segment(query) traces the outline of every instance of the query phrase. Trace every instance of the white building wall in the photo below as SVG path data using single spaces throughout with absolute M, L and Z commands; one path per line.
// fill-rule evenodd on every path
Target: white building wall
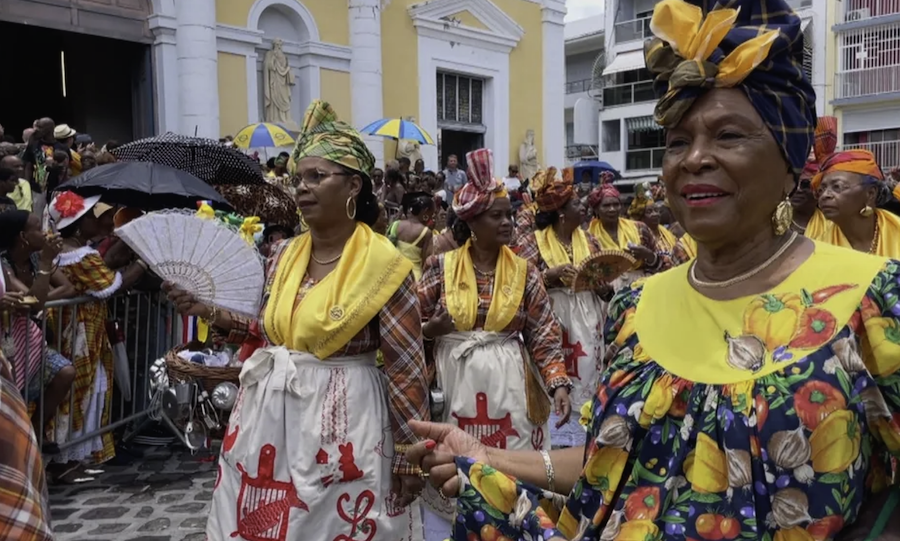
M 565 3 L 561 0 L 544 0 L 544 6 L 542 10 L 542 60 L 543 64 L 542 89 L 543 100 L 542 109 L 543 140 L 541 146 L 543 150 L 543 164 L 559 167 L 565 163 L 564 148 L 559 144 L 565 141 L 564 100 L 565 91 L 560 82 L 566 80 L 565 46 L 564 33 L 564 19 L 566 12 Z
M 361 128 L 383 117 L 383 107 L 381 13 L 381 0 L 349 0 L 349 25 L 351 54 L 350 67 L 352 115 L 352 121 L 355 126 Z M 366 143 L 372 151 L 378 163 L 383 162 L 384 154 L 383 138 L 377 137 L 366 137 Z
M 190 2 L 176 2 L 176 34 L 177 68 L 179 88 L 180 130 L 182 134 L 218 139 L 220 135 L 217 58 L 216 21 L 215 0 L 194 0 Z

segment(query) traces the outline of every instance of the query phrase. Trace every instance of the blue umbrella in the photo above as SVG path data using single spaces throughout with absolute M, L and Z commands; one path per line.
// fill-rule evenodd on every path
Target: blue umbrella
M 582 161 L 578 162 L 573 165 L 573 179 L 576 184 L 580 183 L 584 171 L 589 171 L 591 175 L 591 184 L 596 186 L 599 182 L 599 175 L 601 171 L 609 171 L 613 173 L 616 180 L 621 179 L 621 174 L 613 167 L 609 163 L 602 161 Z

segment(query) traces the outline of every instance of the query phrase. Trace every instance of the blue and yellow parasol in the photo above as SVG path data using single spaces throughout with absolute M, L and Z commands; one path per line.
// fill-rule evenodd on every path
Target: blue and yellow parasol
M 374 122 L 363 128 L 360 132 L 365 135 L 379 136 L 397 139 L 414 140 L 426 145 L 434 145 L 435 143 L 432 137 L 423 129 L 413 122 L 401 119 L 391 118 L 386 118 Z
M 234 146 L 241 148 L 280 147 L 287 147 L 295 145 L 295 137 L 282 125 L 270 123 L 255 123 L 242 128 L 236 135 L 234 139 Z

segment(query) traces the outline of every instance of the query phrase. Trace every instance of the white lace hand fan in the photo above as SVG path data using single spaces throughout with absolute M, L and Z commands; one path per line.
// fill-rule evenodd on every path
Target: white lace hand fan
M 216 219 L 205 219 L 187 211 L 171 211 L 152 212 L 115 229 L 116 234 L 138 254 L 159 277 L 196 296 L 199 301 L 238 314 L 253 317 L 257 317 L 264 284 L 264 263 L 257 250 L 242 239 L 237 230 Z

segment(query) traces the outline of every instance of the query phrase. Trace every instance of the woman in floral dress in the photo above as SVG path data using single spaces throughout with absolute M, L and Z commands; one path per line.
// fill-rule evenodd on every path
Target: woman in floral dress
M 508 246 L 512 235 L 511 204 L 503 184 L 492 178 L 493 164 L 491 150 L 481 149 L 466 154 L 469 182 L 455 194 L 454 209 L 460 221 L 455 226 L 460 240 L 465 240 L 461 248 L 428 259 L 418 289 L 423 318 L 429 321 L 423 327 L 423 335 L 433 346 L 437 384 L 446 394 L 443 420 L 455 423 L 489 447 L 504 449 L 550 449 L 548 419 L 551 411 L 548 395 L 553 398 L 555 410 L 562 422 L 567 421 L 571 411 L 569 396 L 571 382 L 566 373 L 562 351 L 561 330 L 554 317 L 541 275 L 533 265 L 515 255 Z M 426 510 L 426 540 L 442 541 L 450 532 L 450 525 Z M 425 500 L 448 520 L 453 506 L 438 494 L 426 492 Z
M 656 6 L 650 27 L 658 37 L 645 47 L 648 70 L 656 74 L 661 99 L 654 116 L 668 130 L 663 172 L 674 214 L 698 243 L 697 259 L 622 290 L 613 301 L 606 330 L 608 367 L 598 387 L 590 415 L 591 438 L 584 451 L 575 449 L 541 453 L 515 453 L 485 448 L 455 428 L 423 423 L 414 427 L 425 440 L 408 454 L 446 494 L 459 495 L 454 539 L 601 540 L 721 540 L 808 541 L 833 539 L 858 524 L 874 532 L 893 516 L 899 494 L 887 496 L 892 456 L 900 452 L 900 262 L 814 242 L 791 231 L 790 194 L 805 164 L 813 138 L 815 96 L 798 60 L 801 44 L 800 20 L 783 0 L 743 0 L 707 11 L 681 0 L 662 0 Z

